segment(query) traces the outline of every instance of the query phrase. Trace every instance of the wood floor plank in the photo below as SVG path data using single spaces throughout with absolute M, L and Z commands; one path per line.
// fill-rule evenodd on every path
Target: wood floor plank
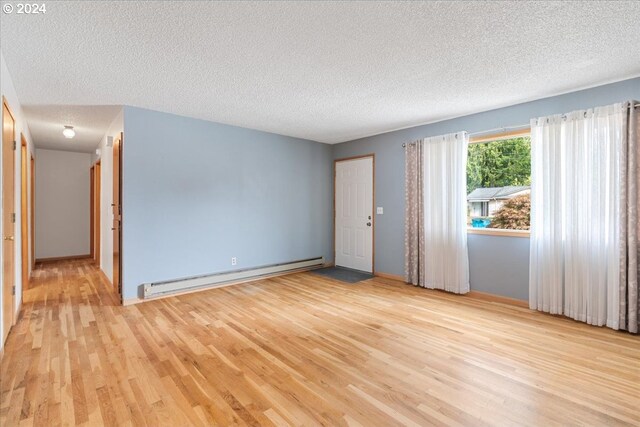
M 378 425 L 495 426 L 640 425 L 640 337 L 591 326 L 513 306 L 421 289 L 380 277 L 351 285 L 309 273 L 300 273 L 123 307 L 90 260 L 65 260 L 37 265 L 18 321 L 10 333 L 0 368 L 0 426 L 106 425 L 110 426 L 307 425 L 373 426 Z

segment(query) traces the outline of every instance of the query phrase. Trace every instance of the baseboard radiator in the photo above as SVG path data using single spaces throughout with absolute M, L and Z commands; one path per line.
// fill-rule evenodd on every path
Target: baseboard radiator
M 145 299 L 181 292 L 218 287 L 247 280 L 289 272 L 294 272 L 300 270 L 307 270 L 322 267 L 324 264 L 324 257 L 315 258 L 295 261 L 287 263 L 275 264 L 252 268 L 235 270 L 213 274 L 159 282 L 149 283 L 143 284 L 143 294 Z

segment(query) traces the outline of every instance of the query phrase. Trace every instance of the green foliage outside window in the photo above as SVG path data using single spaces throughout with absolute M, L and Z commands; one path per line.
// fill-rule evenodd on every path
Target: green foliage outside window
M 531 142 L 529 137 L 518 137 L 505 140 L 500 140 L 487 143 L 470 144 L 468 148 L 467 175 L 467 195 L 478 188 L 504 187 L 511 186 L 531 186 Z M 528 230 L 530 225 L 530 194 L 524 194 L 505 201 L 503 205 L 490 218 L 489 228 L 505 229 Z M 469 224 L 472 218 L 469 216 Z
M 468 150 L 467 175 L 467 195 L 477 188 L 482 188 L 512 186 L 527 186 L 531 184 L 531 157 L 530 152 L 531 148 L 529 136 L 484 143 L 470 144 Z

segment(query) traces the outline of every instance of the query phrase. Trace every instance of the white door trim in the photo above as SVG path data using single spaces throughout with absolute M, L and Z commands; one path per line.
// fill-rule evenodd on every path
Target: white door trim
M 375 223 L 376 225 L 375 216 L 375 154 L 373 153 L 356 156 L 337 159 L 334 160 L 333 187 L 333 228 L 334 250 L 334 262 L 337 266 L 337 258 L 336 219 L 337 210 L 336 206 L 337 192 L 337 169 L 338 163 L 369 158 L 371 159 L 372 186 L 371 193 L 371 224 L 372 222 L 371 231 L 372 237 L 371 260 L 371 273 L 375 274 Z

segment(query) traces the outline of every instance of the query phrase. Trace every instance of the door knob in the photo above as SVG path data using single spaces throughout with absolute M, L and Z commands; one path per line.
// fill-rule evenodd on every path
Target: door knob
M 366 225 L 370 227 L 372 225 L 371 222 L 367 222 L 367 224 Z
M 4 240 L 9 241 L 13 241 L 14 239 L 14 237 L 12 236 L 6 236 L 5 235 Z

